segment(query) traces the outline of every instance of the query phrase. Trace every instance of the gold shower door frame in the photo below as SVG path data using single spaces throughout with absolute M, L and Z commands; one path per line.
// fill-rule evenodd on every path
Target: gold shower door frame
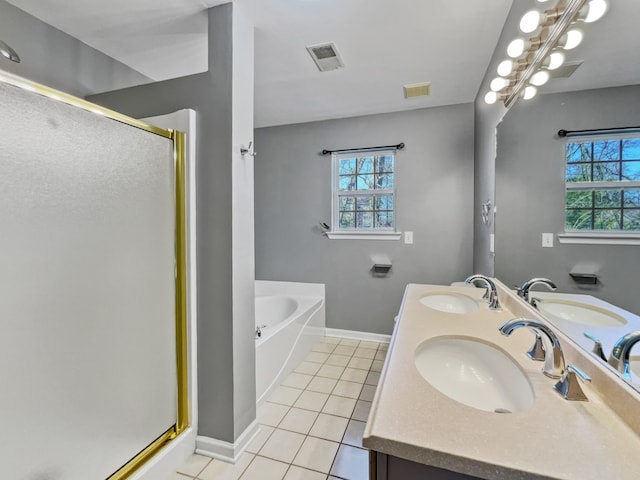
M 172 140 L 174 161 L 175 203 L 175 318 L 176 356 L 177 376 L 177 402 L 176 423 L 123 466 L 105 480 L 125 480 L 189 426 L 188 383 L 187 330 L 186 251 L 186 215 L 185 182 L 186 177 L 185 164 L 185 134 L 171 129 L 167 130 L 160 128 L 65 93 L 0 70 L 0 82 L 15 86 L 128 125 Z

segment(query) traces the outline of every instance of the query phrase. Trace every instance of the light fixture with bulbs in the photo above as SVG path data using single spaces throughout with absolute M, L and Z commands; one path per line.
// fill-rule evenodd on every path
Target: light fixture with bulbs
M 557 46 L 565 50 L 571 50 L 577 47 L 582 41 L 584 37 L 584 33 L 579 29 L 575 28 L 568 31 L 558 40 Z
M 543 62 L 542 67 L 551 70 L 555 70 L 563 65 L 566 57 L 562 52 L 557 51 L 550 54 Z
M 10 46 L 1 40 L 0 41 L 0 55 L 14 62 L 19 63 L 21 62 L 20 58 L 14 49 Z
M 554 70 L 563 65 L 565 58 L 563 51 L 571 50 L 579 46 L 584 37 L 584 32 L 575 26 L 579 22 L 589 24 L 601 18 L 608 11 L 608 0 L 555 0 L 555 4 L 541 12 L 535 9 L 530 10 L 525 13 L 519 23 L 520 32 L 531 36 L 527 38 L 519 37 L 510 42 L 507 48 L 508 59 L 499 63 L 497 70 L 499 77 L 494 78 L 490 84 L 491 91 L 485 95 L 485 102 L 491 104 L 501 101 L 508 107 L 518 98 L 529 99 L 536 95 L 536 88 L 546 84 L 550 77 L 549 71 Z M 537 0 L 538 3 L 551 4 L 550 0 Z

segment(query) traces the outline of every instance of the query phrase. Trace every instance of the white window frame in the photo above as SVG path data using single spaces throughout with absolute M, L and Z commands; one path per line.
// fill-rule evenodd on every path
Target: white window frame
M 397 186 L 397 149 L 388 149 L 372 150 L 366 149 L 364 150 L 354 150 L 346 152 L 332 153 L 332 230 L 326 233 L 327 237 L 331 239 L 385 240 L 396 240 L 400 239 L 401 233 L 396 231 L 397 207 L 396 184 Z M 339 190 L 339 164 L 341 159 L 362 157 L 366 155 L 390 155 L 394 157 L 393 168 L 394 180 L 392 189 L 381 189 L 357 191 L 358 190 L 350 191 L 347 195 Z M 392 195 L 393 199 L 393 223 L 392 227 L 363 229 L 353 228 L 347 229 L 339 228 L 339 200 L 340 196 L 345 196 L 356 197 L 374 195 Z
M 565 227 L 562 233 L 558 234 L 559 243 L 570 244 L 605 244 L 628 245 L 640 245 L 640 231 L 606 230 L 566 230 L 566 192 L 573 191 L 603 189 L 640 189 L 640 181 L 617 181 L 595 182 L 566 182 L 566 148 L 569 143 L 597 142 L 607 140 L 619 140 L 640 138 L 639 132 L 624 134 L 609 134 L 582 136 L 572 136 L 567 138 L 563 145 L 563 174 L 565 186 L 565 199 L 563 203 L 563 215 L 565 219 Z

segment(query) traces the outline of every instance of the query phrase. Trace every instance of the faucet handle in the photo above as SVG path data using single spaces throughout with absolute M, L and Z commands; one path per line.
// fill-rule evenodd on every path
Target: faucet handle
M 606 363 L 607 363 L 607 358 L 604 353 L 602 344 L 600 340 L 591 333 L 584 331 L 583 335 L 594 342 L 594 345 L 592 351 L 594 354 Z
M 499 311 L 503 310 L 499 302 L 497 290 L 493 289 L 491 289 L 488 302 L 490 310 Z
M 591 378 L 587 374 L 577 367 L 571 364 L 566 367 L 560 380 L 554 385 L 554 389 L 567 400 L 576 401 L 589 401 L 582 390 L 576 378 L 577 377 L 586 382 L 591 382 Z
M 536 296 L 532 297 L 531 296 L 530 305 L 531 305 L 538 310 L 539 310 L 538 304 L 543 303 L 543 300 L 539 297 L 534 297 Z
M 527 355 L 531 360 L 538 361 L 545 361 L 545 351 L 543 341 L 541 335 L 533 328 L 528 329 L 535 335 L 535 342 L 527 353 Z

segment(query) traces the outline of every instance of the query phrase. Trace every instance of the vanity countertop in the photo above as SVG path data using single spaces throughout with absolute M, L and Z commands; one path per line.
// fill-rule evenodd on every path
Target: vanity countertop
M 567 401 L 553 390 L 554 380 L 540 373 L 541 363 L 532 361 L 525 355 L 535 338 L 527 328 L 516 329 L 508 338 L 497 331 L 500 324 L 522 313 L 514 294 L 497 281 L 503 311 L 490 311 L 481 299 L 484 289 L 412 284 L 408 285 L 364 433 L 363 445 L 372 450 L 420 463 L 482 478 L 506 480 L 537 479 L 634 479 L 640 478 L 640 437 L 610 408 L 592 385 L 581 383 L 589 402 Z M 470 337 L 494 344 L 509 354 L 527 374 L 534 391 L 535 399 L 533 406 L 525 411 L 508 414 L 499 414 L 478 410 L 454 401 L 437 390 L 422 378 L 414 364 L 414 352 L 425 341 L 438 336 Z M 481 308 L 474 313 L 462 314 L 446 313 L 431 309 L 420 303 L 420 297 L 433 292 L 457 292 L 477 299 Z M 570 345 L 565 350 L 565 361 L 584 367 L 585 358 L 572 358 L 582 353 Z M 558 334 L 563 347 L 569 340 Z M 601 367 L 597 367 L 600 372 L 594 383 L 603 375 Z M 524 313 L 534 316 L 530 309 L 525 308 Z M 624 390 L 622 382 L 614 383 Z M 640 403 L 635 394 L 633 402 Z

